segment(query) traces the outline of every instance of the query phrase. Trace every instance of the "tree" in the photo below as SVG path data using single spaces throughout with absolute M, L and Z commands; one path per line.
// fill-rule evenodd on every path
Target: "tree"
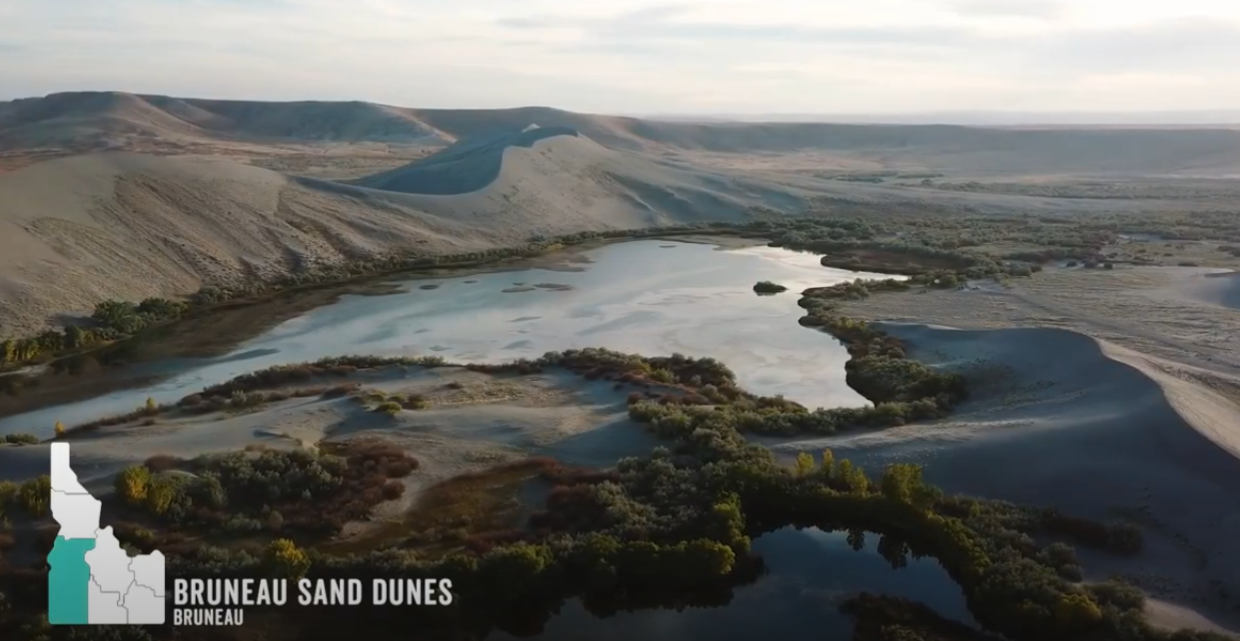
M 156 515 L 163 516 L 167 514 L 178 497 L 180 488 L 177 482 L 167 476 L 151 476 L 146 491 L 144 502 L 147 508 Z
M 885 469 L 880 480 L 880 489 L 883 495 L 890 500 L 907 504 L 913 504 L 921 483 L 921 467 L 905 463 L 897 463 L 889 466 Z
M 808 476 L 813 473 L 815 466 L 813 458 L 808 452 L 799 452 L 796 458 L 795 467 L 795 472 L 797 476 Z
M 1054 613 L 1056 619 L 1065 625 L 1075 627 L 1085 627 L 1099 622 L 1102 618 L 1102 609 L 1085 594 L 1063 594 L 1055 604 Z
M 89 340 L 87 332 L 77 325 L 71 325 L 65 328 L 64 333 L 65 337 L 64 342 L 66 348 L 71 349 L 81 348 L 87 344 Z
M 36 516 L 42 516 L 46 514 L 50 506 L 51 485 L 49 475 L 42 475 L 22 483 L 19 489 L 19 495 L 22 506 L 29 512 Z
M 847 487 L 850 491 L 858 493 L 864 493 L 868 491 L 869 487 L 869 480 L 865 475 L 863 470 L 857 467 L 849 459 L 843 459 L 836 465 L 834 479 Z
M 116 477 L 114 481 L 114 486 L 117 493 L 125 502 L 132 504 L 141 504 L 146 500 L 151 480 L 151 473 L 147 467 L 140 465 L 134 465 L 123 469 Z
M 159 406 L 152 397 L 148 397 L 145 402 L 144 406 L 141 410 L 147 415 L 154 415 L 159 413 Z
M 64 437 L 66 433 L 66 429 L 62 422 L 58 421 L 54 424 L 54 433 L 57 438 Z
M 829 477 L 833 473 L 835 463 L 834 459 L 834 455 L 831 449 L 827 448 L 823 450 L 821 458 L 821 470 L 823 474 Z
M 271 542 L 265 551 L 263 560 L 269 572 L 278 577 L 297 579 L 304 577 L 311 567 L 311 561 L 308 554 L 289 539 L 281 538 Z

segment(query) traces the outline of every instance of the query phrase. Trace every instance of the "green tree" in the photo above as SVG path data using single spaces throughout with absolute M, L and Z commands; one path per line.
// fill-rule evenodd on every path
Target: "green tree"
M 1100 607 L 1086 595 L 1077 593 L 1061 595 L 1055 605 L 1054 616 L 1062 625 L 1074 627 L 1086 627 L 1101 621 L 1103 612 Z
M 19 494 L 22 507 L 35 516 L 42 516 L 47 514 L 50 504 L 51 485 L 49 475 L 42 475 L 25 482 L 20 486 Z
M 147 485 L 146 493 L 142 503 L 154 514 L 161 516 L 168 514 L 171 508 L 178 498 L 180 488 L 178 483 L 171 478 L 164 476 L 156 476 L 152 475 Z
M 823 474 L 829 477 L 833 473 L 835 464 L 834 455 L 831 449 L 827 448 L 823 450 L 821 457 L 821 470 Z
M 64 339 L 65 347 L 69 349 L 74 349 L 83 347 L 89 342 L 88 333 L 80 327 L 76 325 L 70 325 L 64 329 Z
M 905 463 L 897 463 L 889 466 L 885 469 L 880 480 L 880 490 L 883 495 L 890 500 L 907 504 L 912 504 L 918 487 L 921 483 L 921 469 L 917 466 Z
M 308 554 L 289 539 L 281 538 L 271 542 L 266 549 L 263 557 L 263 561 L 269 572 L 274 576 L 293 579 L 299 579 L 305 576 L 310 569 L 311 561 Z
M 141 464 L 124 468 L 114 479 L 114 486 L 118 496 L 127 503 L 138 505 L 145 502 L 151 482 L 151 473 L 149 469 Z
M 795 465 L 795 474 L 798 476 L 809 476 L 814 472 L 815 464 L 813 457 L 808 452 L 799 452 L 796 458 Z

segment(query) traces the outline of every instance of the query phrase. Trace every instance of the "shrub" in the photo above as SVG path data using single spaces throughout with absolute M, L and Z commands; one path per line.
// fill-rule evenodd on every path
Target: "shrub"
M 787 291 L 787 287 L 779 284 L 768 281 L 760 281 L 754 285 L 753 290 L 757 293 L 761 294 L 766 293 L 778 293 Z
M 400 413 L 404 409 L 400 403 L 393 401 L 384 401 L 378 405 L 375 409 L 376 412 L 381 412 L 393 417 Z
M 21 507 L 34 516 L 42 516 L 46 515 L 50 506 L 50 497 L 51 491 L 50 476 L 42 475 L 36 478 L 23 482 L 19 488 L 19 502 Z
M 16 445 L 36 445 L 40 443 L 40 439 L 35 435 L 27 433 L 13 433 L 13 434 L 4 435 L 3 442 Z
M 382 490 L 384 499 L 389 500 L 394 500 L 399 498 L 405 493 L 405 485 L 399 481 L 395 480 L 390 480 L 383 485 Z
M 274 540 L 266 549 L 263 557 L 264 565 L 273 576 L 294 579 L 300 579 L 310 570 L 311 560 L 306 552 L 298 548 L 292 540 L 282 538 Z
M 114 480 L 115 491 L 120 498 L 127 503 L 135 505 L 143 504 L 147 497 L 151 482 L 152 475 L 150 469 L 142 464 L 124 468 L 117 475 Z

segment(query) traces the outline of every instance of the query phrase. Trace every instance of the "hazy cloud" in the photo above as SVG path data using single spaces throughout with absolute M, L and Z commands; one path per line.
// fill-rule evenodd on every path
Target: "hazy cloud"
M 1009 17 L 1043 19 L 1063 18 L 1068 12 L 1068 4 L 1050 0 L 953 0 L 947 4 L 952 11 L 963 16 L 976 17 Z
M 1076 0 L 1072 3 L 1034 0 L 699 0 L 677 3 L 654 0 L 359 0 L 108 0 L 7 0 L 0 5 L 0 99 L 72 89 L 111 89 L 180 95 L 266 99 L 358 99 L 414 106 L 492 107 L 537 104 L 604 112 L 750 111 L 773 112 L 883 112 L 1020 108 L 1058 110 L 1240 108 L 1240 4 L 1213 0 Z

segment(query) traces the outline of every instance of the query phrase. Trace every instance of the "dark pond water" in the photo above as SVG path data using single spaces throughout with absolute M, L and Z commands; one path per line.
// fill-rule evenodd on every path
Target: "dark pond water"
M 548 623 L 543 633 L 533 638 L 542 641 L 638 641 L 750 641 L 779 638 L 845 640 L 852 634 L 853 620 L 837 611 L 840 603 L 860 591 L 900 596 L 923 602 L 944 616 L 975 625 L 967 610 L 961 590 L 934 559 L 909 560 L 906 566 L 895 570 L 876 550 L 879 537 L 867 533 L 863 549 L 855 551 L 847 542 L 847 533 L 787 528 L 760 537 L 753 546 L 766 562 L 770 572 L 755 584 L 737 589 L 730 605 L 713 608 L 694 608 L 679 612 L 668 610 L 646 610 L 598 619 L 574 601 Z M 509 641 L 518 637 L 496 632 L 487 641 Z

